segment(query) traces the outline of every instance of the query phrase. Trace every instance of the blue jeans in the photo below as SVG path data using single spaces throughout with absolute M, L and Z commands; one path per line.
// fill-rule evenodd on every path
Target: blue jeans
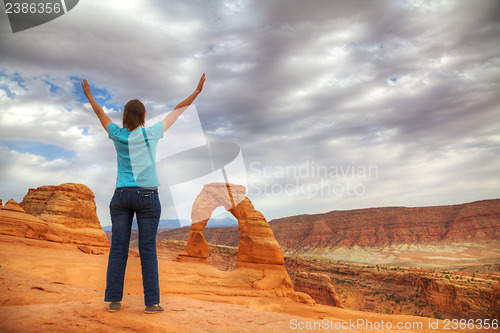
M 141 262 L 145 305 L 160 304 L 159 288 L 158 265 L 156 249 L 156 238 L 161 210 L 161 206 L 157 190 L 137 187 L 122 187 L 115 189 L 114 195 L 110 203 L 110 209 L 112 225 L 112 237 L 108 263 L 105 296 L 105 302 L 120 302 L 123 296 L 124 278 L 128 256 L 132 222 L 134 214 L 136 214 L 139 233 L 139 250 Z

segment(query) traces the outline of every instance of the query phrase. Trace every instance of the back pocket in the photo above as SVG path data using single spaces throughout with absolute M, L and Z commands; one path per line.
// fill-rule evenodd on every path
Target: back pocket
M 154 191 L 148 191 L 146 192 L 140 192 L 139 195 L 139 201 L 142 209 L 149 209 L 153 208 L 155 204 L 155 200 L 156 200 Z

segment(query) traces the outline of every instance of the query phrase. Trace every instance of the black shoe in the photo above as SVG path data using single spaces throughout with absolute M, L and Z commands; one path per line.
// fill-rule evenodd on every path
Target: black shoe
M 121 303 L 119 302 L 111 302 L 108 307 L 108 311 L 110 312 L 114 312 L 119 311 L 117 310 L 121 307 Z
M 164 308 L 158 304 L 154 305 L 152 305 L 146 306 L 145 311 L 145 313 L 151 314 L 164 311 Z

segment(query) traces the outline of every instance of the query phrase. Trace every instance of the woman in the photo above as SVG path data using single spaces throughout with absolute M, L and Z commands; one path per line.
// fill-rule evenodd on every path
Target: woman
M 124 278 L 128 254 L 132 221 L 135 212 L 139 231 L 139 248 L 142 270 L 143 284 L 146 313 L 156 313 L 165 310 L 160 304 L 160 298 L 157 255 L 156 250 L 156 236 L 161 210 L 157 188 L 160 184 L 157 177 L 155 164 L 156 148 L 158 140 L 163 137 L 163 133 L 173 124 L 202 91 L 205 80 L 205 74 L 203 74 L 194 93 L 180 103 L 161 121 L 148 128 L 144 128 L 146 110 L 144 106 L 139 100 L 131 100 L 125 106 L 123 116 L 123 129 L 113 123 L 93 97 L 87 81 L 83 79 L 82 88 L 86 96 L 104 128 L 108 133 L 109 138 L 113 140 L 117 154 L 118 171 L 115 191 L 110 204 L 110 209 L 112 225 L 112 237 L 108 263 L 105 297 L 105 302 L 110 302 L 108 309 L 112 313 L 120 309 L 123 293 Z

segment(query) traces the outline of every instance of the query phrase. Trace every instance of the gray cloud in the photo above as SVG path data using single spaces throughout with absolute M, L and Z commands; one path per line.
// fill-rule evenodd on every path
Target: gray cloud
M 25 192 L 30 187 L 66 181 L 84 182 L 96 193 L 101 221 L 107 224 L 107 202 L 115 179 L 114 150 L 90 109 L 76 100 L 72 78 L 84 76 L 99 88 L 107 89 L 113 98 L 108 102 L 120 105 L 135 97 L 146 102 L 149 118 L 169 110 L 193 90 L 202 71 L 207 73 L 206 88 L 195 103 L 208 140 L 234 142 L 241 146 L 252 190 L 262 189 L 263 181 L 284 186 L 295 181 L 292 177 L 264 177 L 252 166 L 299 166 L 308 161 L 327 166 L 376 165 L 380 174 L 374 179 L 350 179 L 366 188 L 362 196 L 316 195 L 306 199 L 300 195 L 261 194 L 251 198 L 268 218 L 341 209 L 386 205 L 426 205 L 455 203 L 498 197 L 499 132 L 497 92 L 500 75 L 500 40 L 499 3 L 495 1 L 413 2 L 375 1 L 139 1 L 120 4 L 116 2 L 84 1 L 64 16 L 39 27 L 13 34 L 4 19 L 0 25 L 2 60 L 0 68 L 7 76 L 0 77 L 2 83 L 19 92 L 12 101 L 0 89 L 0 139 L 36 140 L 76 151 L 75 160 L 48 162 L 35 155 L 15 153 L 2 147 L 1 195 L 5 198 Z M 14 72 L 25 78 L 26 90 L 17 86 L 11 77 Z M 43 78 L 61 89 L 52 95 Z M 112 120 L 120 123 L 120 110 L 111 110 Z M 300 179 L 306 184 L 320 184 L 322 179 Z M 88 128 L 88 135 L 82 135 L 82 127 Z M 29 174 L 36 165 L 40 172 Z

